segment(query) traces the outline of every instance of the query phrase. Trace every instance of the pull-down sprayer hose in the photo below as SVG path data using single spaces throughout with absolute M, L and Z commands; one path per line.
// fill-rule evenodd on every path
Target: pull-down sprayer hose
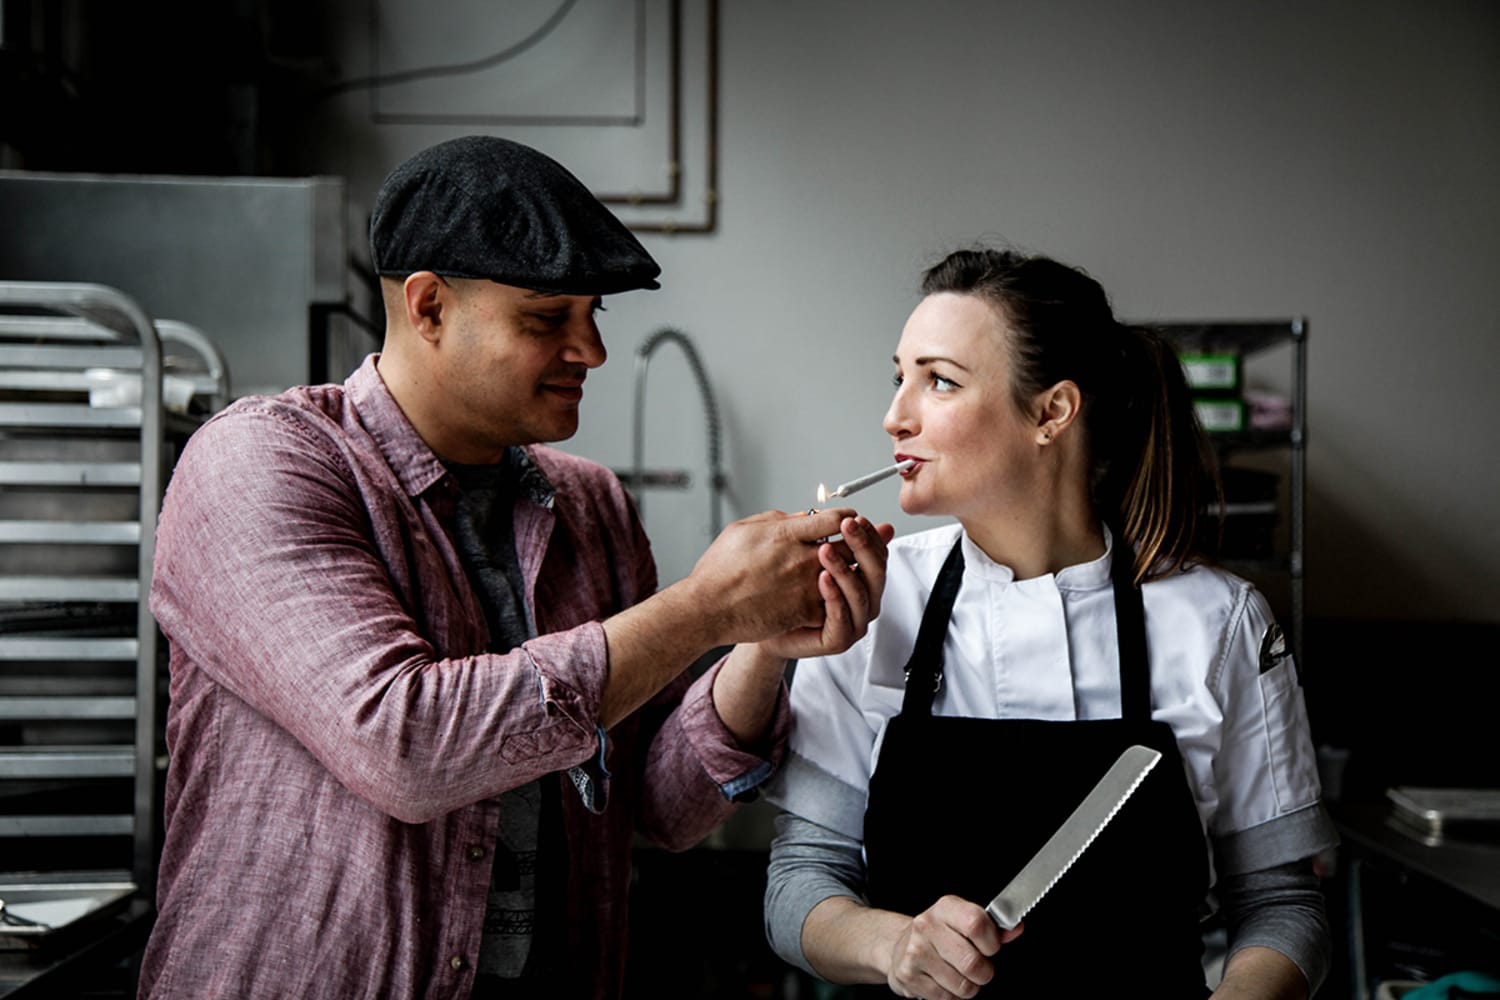
M 664 342 L 675 342 L 683 351 L 701 394 L 706 415 L 708 446 L 710 513 L 710 536 L 716 535 L 721 527 L 720 497 L 725 482 L 720 463 L 720 424 L 714 397 L 698 352 L 685 334 L 673 328 L 664 328 L 648 336 L 637 349 L 633 442 L 632 486 L 638 509 L 643 512 L 642 496 L 645 482 L 644 457 L 644 429 L 645 381 L 651 355 Z

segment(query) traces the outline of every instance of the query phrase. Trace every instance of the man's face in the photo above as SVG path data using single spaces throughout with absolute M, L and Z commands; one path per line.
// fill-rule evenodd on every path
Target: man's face
M 607 359 L 594 316 L 603 307 L 598 296 L 559 295 L 532 291 L 483 280 L 443 278 L 454 292 L 443 320 L 445 330 L 429 372 L 431 384 L 427 387 L 448 428 L 465 453 L 447 456 L 459 461 L 493 461 L 506 446 L 564 440 L 576 433 L 586 373 Z

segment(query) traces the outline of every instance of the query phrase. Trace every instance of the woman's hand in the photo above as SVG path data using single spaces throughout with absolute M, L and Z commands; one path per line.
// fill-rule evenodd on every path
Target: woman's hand
M 973 997 L 995 975 L 992 959 L 1004 944 L 1019 936 L 1024 925 L 1003 932 L 979 905 L 949 894 L 941 898 L 929 908 L 912 919 L 904 932 L 897 938 L 891 951 L 887 979 L 889 987 L 899 996 L 938 1000 Z

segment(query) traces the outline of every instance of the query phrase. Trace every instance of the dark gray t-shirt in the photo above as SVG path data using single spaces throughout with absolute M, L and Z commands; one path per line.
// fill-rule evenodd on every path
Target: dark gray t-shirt
M 524 584 L 514 544 L 513 511 L 516 496 L 525 489 L 542 502 L 550 501 L 550 486 L 518 449 L 510 449 L 503 461 L 493 465 L 470 466 L 446 463 L 460 487 L 456 520 L 456 544 L 459 556 L 483 606 L 490 636 L 489 651 L 503 654 L 535 635 L 534 619 L 526 605 Z M 537 886 L 544 846 L 541 834 L 548 795 L 556 796 L 556 780 L 549 776 L 508 791 L 501 798 L 501 821 L 486 908 L 475 996 L 486 996 L 502 983 L 494 982 L 540 974 L 535 963 L 528 967 L 538 929 Z

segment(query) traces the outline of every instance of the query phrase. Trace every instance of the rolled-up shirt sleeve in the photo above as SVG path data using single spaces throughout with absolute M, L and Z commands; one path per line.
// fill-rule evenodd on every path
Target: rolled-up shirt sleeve
M 781 684 L 764 744 L 768 750 L 764 756 L 740 745 L 724 723 L 713 701 L 714 684 L 725 663 L 722 658 L 693 684 L 683 698 L 681 711 L 683 733 L 701 761 L 704 768 L 726 799 L 744 799 L 752 795 L 772 774 L 781 761 L 792 724 L 786 684 Z
M 1224 878 L 1217 889 L 1228 934 L 1228 958 L 1245 947 L 1257 946 L 1271 948 L 1286 956 L 1302 971 L 1309 984 L 1309 995 L 1314 994 L 1326 978 L 1332 962 L 1331 933 L 1324 899 L 1317 876 L 1309 862 L 1301 861 Z
M 697 843 L 772 776 L 781 762 L 792 720 L 786 690 L 782 687 L 763 746 L 753 749 L 742 747 L 722 721 L 713 703 L 713 685 L 724 661 L 720 660 L 690 684 L 685 676 L 654 699 L 642 712 L 644 726 L 658 726 L 646 749 L 639 822 L 640 831 L 661 846 L 678 851 Z
M 764 901 L 764 917 L 767 939 L 775 953 L 784 960 L 816 976 L 802 949 L 802 929 L 813 908 L 827 898 L 848 897 L 864 902 L 865 871 L 860 841 L 789 813 L 776 816 Z

